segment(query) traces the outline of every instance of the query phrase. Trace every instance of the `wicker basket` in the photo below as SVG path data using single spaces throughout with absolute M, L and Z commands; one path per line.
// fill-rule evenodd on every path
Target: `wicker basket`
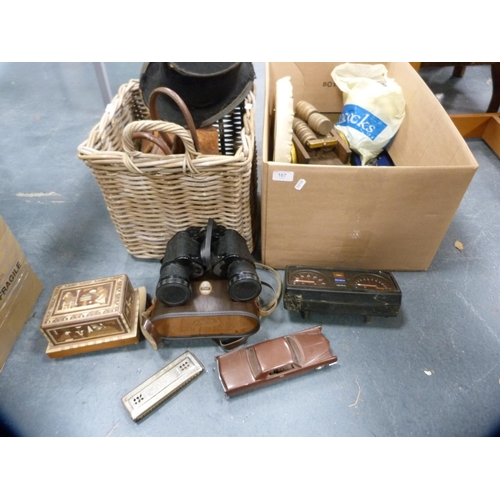
M 78 155 L 90 168 L 102 191 L 109 213 L 118 233 L 128 252 L 138 258 L 163 258 L 168 240 L 177 232 L 192 226 L 204 226 L 210 217 L 229 229 L 237 230 L 245 239 L 250 251 L 254 250 L 257 227 L 256 207 L 257 199 L 257 176 L 254 113 L 254 92 L 250 93 L 243 104 L 218 122 L 220 155 L 201 155 L 195 151 L 190 133 L 182 127 L 173 123 L 149 120 L 149 111 L 143 102 L 138 80 L 131 80 L 126 84 L 122 85 L 98 124 L 93 128 L 87 140 L 78 147 Z M 167 155 L 146 154 L 136 150 L 132 134 L 137 131 L 157 131 L 174 133 L 180 137 L 185 147 L 185 154 Z

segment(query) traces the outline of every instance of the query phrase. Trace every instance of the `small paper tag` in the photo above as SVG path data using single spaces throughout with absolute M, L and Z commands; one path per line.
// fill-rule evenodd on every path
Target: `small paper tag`
M 297 190 L 301 190 L 304 186 L 306 183 L 305 179 L 300 179 L 295 186 L 296 191 Z
M 274 171 L 272 177 L 273 181 L 279 181 L 292 182 L 294 177 L 294 172 L 290 171 Z

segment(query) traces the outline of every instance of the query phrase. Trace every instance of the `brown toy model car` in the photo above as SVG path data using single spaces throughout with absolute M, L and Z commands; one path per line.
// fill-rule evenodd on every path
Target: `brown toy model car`
M 326 366 L 337 362 L 337 356 L 332 355 L 328 339 L 321 332 L 321 325 L 293 334 L 266 341 L 255 345 L 233 351 L 216 357 L 219 375 L 225 394 L 230 396 L 280 380 Z

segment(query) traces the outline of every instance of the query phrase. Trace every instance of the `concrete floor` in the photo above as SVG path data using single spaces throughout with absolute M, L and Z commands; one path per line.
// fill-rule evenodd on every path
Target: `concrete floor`
M 264 321 L 250 342 L 258 342 L 320 324 L 340 362 L 335 366 L 231 399 L 225 397 L 216 373 L 214 357 L 222 352 L 212 341 L 189 341 L 174 345 L 165 342 L 157 352 L 144 340 L 137 345 L 54 360 L 46 356 L 47 341 L 38 328 L 55 285 L 126 273 L 135 287 L 144 286 L 153 294 L 159 276 L 159 262 L 134 259 L 123 247 L 109 217 L 100 189 L 86 166 L 75 153 L 105 109 L 92 63 L 0 63 L 0 214 L 6 220 L 45 287 L 0 376 L 0 422 L 11 434 L 22 436 L 482 436 L 497 434 L 500 423 L 500 307 L 498 301 L 500 242 L 500 160 L 480 139 L 467 141 L 480 166 L 428 271 L 395 273 L 403 293 L 402 313 L 396 318 L 373 318 L 370 324 L 355 316 L 314 315 L 307 320 L 280 307 Z M 204 374 L 143 421 L 134 424 L 123 406 L 120 398 L 189 348 L 205 365 Z M 488 67 L 471 67 L 462 79 L 451 78 L 451 68 L 421 70 L 422 76 L 449 112 L 484 112 L 491 96 Z M 121 84 L 138 77 L 142 63 L 108 63 L 107 70 L 113 95 Z M 257 133 L 259 159 L 261 155 L 265 64 L 255 63 L 258 90 Z M 460 253 L 453 245 L 458 238 L 466 248 Z M 23 196 L 28 193 L 52 193 L 48 196 Z

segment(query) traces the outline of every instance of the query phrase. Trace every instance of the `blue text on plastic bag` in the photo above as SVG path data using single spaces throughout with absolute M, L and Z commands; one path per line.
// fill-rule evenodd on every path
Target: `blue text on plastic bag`
M 348 104 L 343 107 L 342 112 L 339 118 L 337 125 L 344 126 L 348 126 L 353 128 L 364 134 L 372 140 L 374 140 L 387 126 L 387 124 L 365 109 L 359 106 L 352 104 Z

